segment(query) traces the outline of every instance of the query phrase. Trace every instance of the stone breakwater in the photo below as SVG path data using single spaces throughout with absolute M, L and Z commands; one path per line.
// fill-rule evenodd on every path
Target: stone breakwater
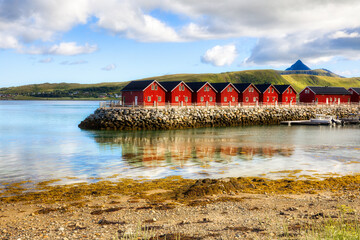
M 223 107 L 205 108 L 207 107 L 189 108 L 139 108 L 99 108 L 79 124 L 80 129 L 109 130 L 148 130 L 171 129 L 193 128 L 204 127 L 217 127 L 247 125 L 263 125 L 278 124 L 282 121 L 299 120 L 305 120 L 313 117 L 317 114 L 323 114 L 341 117 L 345 117 L 351 114 L 356 114 L 360 112 L 360 106 L 331 106 L 327 107 L 305 106 L 298 106 L 289 108 L 282 107 L 262 108 L 257 107 L 251 108 L 233 107 L 229 108 Z

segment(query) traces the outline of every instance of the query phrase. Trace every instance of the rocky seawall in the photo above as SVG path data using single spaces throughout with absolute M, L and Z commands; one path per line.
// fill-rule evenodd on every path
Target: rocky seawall
M 323 114 L 337 116 L 340 118 L 348 116 L 352 114 L 358 114 L 360 111 L 360 106 L 345 106 L 334 106 L 322 107 L 313 106 L 279 107 L 264 108 L 256 107 L 252 108 L 234 107 L 217 107 L 211 108 L 201 107 L 195 108 L 191 107 L 175 108 L 133 108 L 99 108 L 79 124 L 80 129 L 107 130 L 147 130 L 176 129 L 206 127 L 217 127 L 247 125 L 265 125 L 278 124 L 282 121 L 299 120 L 305 120 L 313 117 L 317 114 Z

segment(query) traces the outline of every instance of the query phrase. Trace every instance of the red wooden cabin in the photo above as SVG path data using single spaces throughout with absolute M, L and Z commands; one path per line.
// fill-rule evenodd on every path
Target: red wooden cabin
M 217 91 L 216 90 L 210 83 L 206 82 L 187 82 L 186 84 L 191 88 L 193 92 L 192 95 L 192 103 L 198 106 L 214 106 L 216 103 L 216 95 Z
M 278 91 L 272 84 L 258 84 L 254 86 L 260 91 L 260 102 L 264 105 L 274 105 L 278 103 L 279 92 Z
M 291 104 L 296 103 L 296 99 L 297 93 L 294 88 L 290 85 L 273 85 L 275 89 L 277 89 L 279 93 L 278 102 L 284 104 Z
M 347 90 L 352 94 L 351 97 L 351 102 L 355 103 L 359 103 L 360 101 L 360 88 L 351 88 Z
M 165 106 L 166 89 L 162 86 L 155 80 L 144 80 L 142 81 L 132 81 L 122 89 L 122 94 L 123 102 L 125 106 Z
M 308 86 L 300 92 L 299 97 L 300 102 L 307 103 L 331 104 L 350 103 L 351 93 L 346 90 L 345 88 L 341 87 L 320 87 Z
M 255 105 L 259 102 L 260 92 L 255 86 L 254 84 L 250 83 L 235 83 L 237 84 L 233 84 L 239 91 L 238 102 L 242 104 L 243 105 Z
M 160 84 L 167 90 L 166 95 L 166 103 L 167 103 L 173 106 L 186 106 L 191 105 L 192 101 L 192 95 L 193 91 L 185 82 L 181 81 L 169 81 L 167 82 L 161 82 Z
M 225 83 L 212 83 L 212 85 L 216 90 L 217 92 L 216 97 L 216 101 L 219 105 L 224 106 L 233 106 L 238 104 L 238 99 L 239 91 L 233 84 L 228 82 L 223 82 Z

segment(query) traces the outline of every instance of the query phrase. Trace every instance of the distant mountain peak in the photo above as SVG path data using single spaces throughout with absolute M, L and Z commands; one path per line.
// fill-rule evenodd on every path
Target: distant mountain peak
M 297 60 L 292 66 L 291 64 L 291 67 L 286 69 L 286 71 L 299 70 L 312 70 L 309 67 L 304 64 L 301 60 Z

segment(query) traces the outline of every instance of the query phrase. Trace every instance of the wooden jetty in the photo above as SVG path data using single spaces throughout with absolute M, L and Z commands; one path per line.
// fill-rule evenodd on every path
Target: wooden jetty
M 284 125 L 292 126 L 293 125 L 300 125 L 317 126 L 322 126 L 320 125 L 325 126 L 323 125 L 327 126 L 331 124 L 330 122 L 316 122 L 309 120 L 298 120 L 296 121 L 282 121 L 281 124 Z

